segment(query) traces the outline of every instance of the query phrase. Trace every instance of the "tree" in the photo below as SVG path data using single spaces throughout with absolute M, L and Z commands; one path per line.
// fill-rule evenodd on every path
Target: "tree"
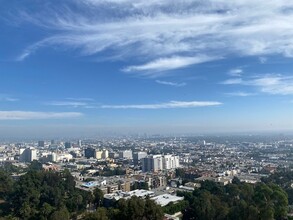
M 92 213 L 88 213 L 81 219 L 84 220 L 109 220 L 107 213 L 107 209 L 103 208 L 98 208 L 96 212 Z
M 98 207 L 101 207 L 103 205 L 104 195 L 101 189 L 97 188 L 95 188 L 93 192 L 94 200 L 93 199 L 94 204 Z
M 52 220 L 69 220 L 69 218 L 70 216 L 68 211 L 66 207 L 63 206 L 63 207 L 56 211 L 52 213 L 52 214 L 49 219 Z
M 145 200 L 144 215 L 143 219 L 146 220 L 161 220 L 163 218 L 164 214 L 160 206 L 155 203 L 154 201 L 148 198 Z
M 42 218 L 47 219 L 51 214 L 54 210 L 54 208 L 49 204 L 45 202 L 40 209 L 40 214 L 39 212 L 40 218 L 44 217 Z
M 0 199 L 2 199 L 6 200 L 9 195 L 12 191 L 13 182 L 10 176 L 7 172 L 0 170 Z

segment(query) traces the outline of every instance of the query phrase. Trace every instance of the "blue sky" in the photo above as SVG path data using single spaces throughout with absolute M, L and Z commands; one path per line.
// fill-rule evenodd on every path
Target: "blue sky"
M 293 3 L 281 0 L 244 0 L 229 1 L 223 0 L 206 1 L 194 0 L 151 0 L 147 1 L 117 0 L 50 0 L 45 2 L 40 0 L 29 0 L 25 1 L 11 0 L 1 2 L 0 15 L 1 39 L 0 56 L 0 131 L 3 136 L 61 136 L 74 135 L 87 136 L 110 133 L 196 133 L 275 131 L 292 131 L 293 89 L 292 61 L 293 53 Z

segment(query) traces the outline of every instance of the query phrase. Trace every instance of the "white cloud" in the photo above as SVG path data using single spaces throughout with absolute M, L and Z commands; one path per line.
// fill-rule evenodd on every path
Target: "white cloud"
M 24 120 L 43 119 L 55 119 L 72 118 L 79 117 L 83 115 L 82 113 L 76 112 L 42 112 L 22 111 L 0 111 L 0 120 Z
M 264 64 L 269 60 L 265 57 L 259 57 L 259 62 L 262 64 Z
M 228 73 L 228 75 L 233 76 L 235 76 L 240 77 L 242 75 L 243 71 L 242 69 L 238 68 L 234 69 L 231 69 Z
M 12 97 L 6 94 L 0 94 L 0 101 L 10 102 L 14 102 L 19 101 L 19 99 Z
M 59 106 L 75 107 L 84 107 L 88 105 L 89 104 L 85 102 L 73 101 L 52 101 L 54 102 L 49 102 L 45 103 L 46 105 Z
M 200 107 L 215 106 L 223 104 L 221 102 L 209 101 L 189 101 L 191 102 L 183 101 L 170 101 L 170 102 L 155 104 L 148 104 L 128 105 L 102 105 L 101 108 L 118 109 L 158 109 L 177 108 L 189 108 Z
M 255 95 L 255 93 L 251 93 L 238 91 L 239 92 L 224 93 L 229 96 L 233 96 L 244 97 L 251 96 Z
M 85 102 L 92 102 L 95 100 L 92 98 L 65 98 L 68 100 L 78 101 Z
M 191 65 L 198 64 L 218 59 L 220 58 L 213 57 L 209 57 L 204 55 L 199 55 L 201 56 L 193 57 L 177 57 L 179 56 L 168 58 L 160 58 L 158 59 L 142 65 L 134 66 L 130 66 L 123 69 L 123 71 L 128 72 L 137 72 L 144 71 L 149 72 L 147 71 L 153 72 L 151 71 L 157 72 L 171 70 L 190 66 Z M 150 74 L 155 76 L 155 72 Z
M 278 74 L 266 74 L 268 75 L 257 76 L 252 78 L 244 79 L 229 79 L 221 83 L 224 84 L 229 85 L 235 84 L 254 87 L 258 89 L 260 91 L 264 93 L 272 94 L 277 95 L 293 95 L 293 77 L 291 76 L 285 76 Z
M 241 84 L 242 83 L 242 79 L 240 78 L 234 78 L 226 80 L 222 82 L 221 83 L 221 84 L 228 85 Z
M 172 82 L 159 80 L 154 81 L 159 84 L 171 86 L 177 87 L 181 87 L 186 86 L 186 83 L 183 82 L 183 83 Z
M 42 13 L 23 13 L 18 16 L 20 20 L 29 22 L 47 29 L 50 36 L 30 46 L 19 56 L 19 60 L 23 60 L 40 48 L 46 46 L 56 45 L 63 49 L 79 49 L 82 55 L 94 55 L 104 51 L 110 50 L 119 57 L 137 58 L 144 61 L 144 65 L 126 67 L 126 71 L 148 71 L 166 70 L 183 67 L 197 63 L 190 60 L 183 64 L 181 59 L 169 68 L 165 65 L 168 57 L 194 57 L 198 54 L 205 54 L 210 57 L 249 56 L 255 56 L 262 57 L 272 55 L 281 55 L 293 57 L 293 9 L 293 2 L 282 0 L 240 0 L 236 1 L 218 0 L 184 0 L 180 1 L 170 0 L 147 1 L 115 0 L 76 0 L 62 2 L 54 6 L 50 5 L 49 11 L 44 10 L 41 4 Z M 71 8 L 73 1 L 75 5 Z

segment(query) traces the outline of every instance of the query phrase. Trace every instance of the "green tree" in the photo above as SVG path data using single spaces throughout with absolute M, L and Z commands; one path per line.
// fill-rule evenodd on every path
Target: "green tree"
M 70 216 L 70 215 L 66 207 L 62 206 L 64 207 L 62 207 L 58 210 L 54 211 L 51 215 L 49 219 L 52 220 L 69 220 Z
M 0 199 L 2 199 L 6 200 L 7 198 L 10 194 L 12 192 L 13 182 L 10 176 L 9 174 L 8 176 L 8 173 L 2 170 L 0 170 Z
M 107 209 L 103 208 L 99 207 L 101 208 L 98 208 L 96 212 L 91 213 L 87 213 L 82 219 L 83 220 L 109 220 L 107 213 Z
M 98 207 L 101 207 L 103 205 L 104 195 L 101 189 L 97 188 L 95 188 L 93 192 L 93 198 L 94 196 L 93 200 L 94 204 Z
M 163 219 L 164 214 L 160 206 L 158 205 L 152 200 L 148 198 L 145 200 L 144 215 L 143 219 L 146 220 L 159 220 Z

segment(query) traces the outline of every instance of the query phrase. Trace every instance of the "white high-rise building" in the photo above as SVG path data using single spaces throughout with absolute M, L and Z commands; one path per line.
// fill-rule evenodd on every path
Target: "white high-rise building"
M 150 172 L 148 171 L 156 172 L 160 170 L 168 170 L 178 168 L 180 164 L 179 163 L 179 156 L 167 155 L 161 156 L 163 155 L 151 155 L 142 159 L 142 171 L 145 172 Z
M 20 149 L 20 161 L 23 162 L 32 162 L 33 160 L 37 160 L 37 150 L 31 147 L 30 148 L 22 149 Z
M 103 149 L 102 153 L 102 157 L 103 159 L 107 159 L 109 156 L 109 151 L 105 149 Z

